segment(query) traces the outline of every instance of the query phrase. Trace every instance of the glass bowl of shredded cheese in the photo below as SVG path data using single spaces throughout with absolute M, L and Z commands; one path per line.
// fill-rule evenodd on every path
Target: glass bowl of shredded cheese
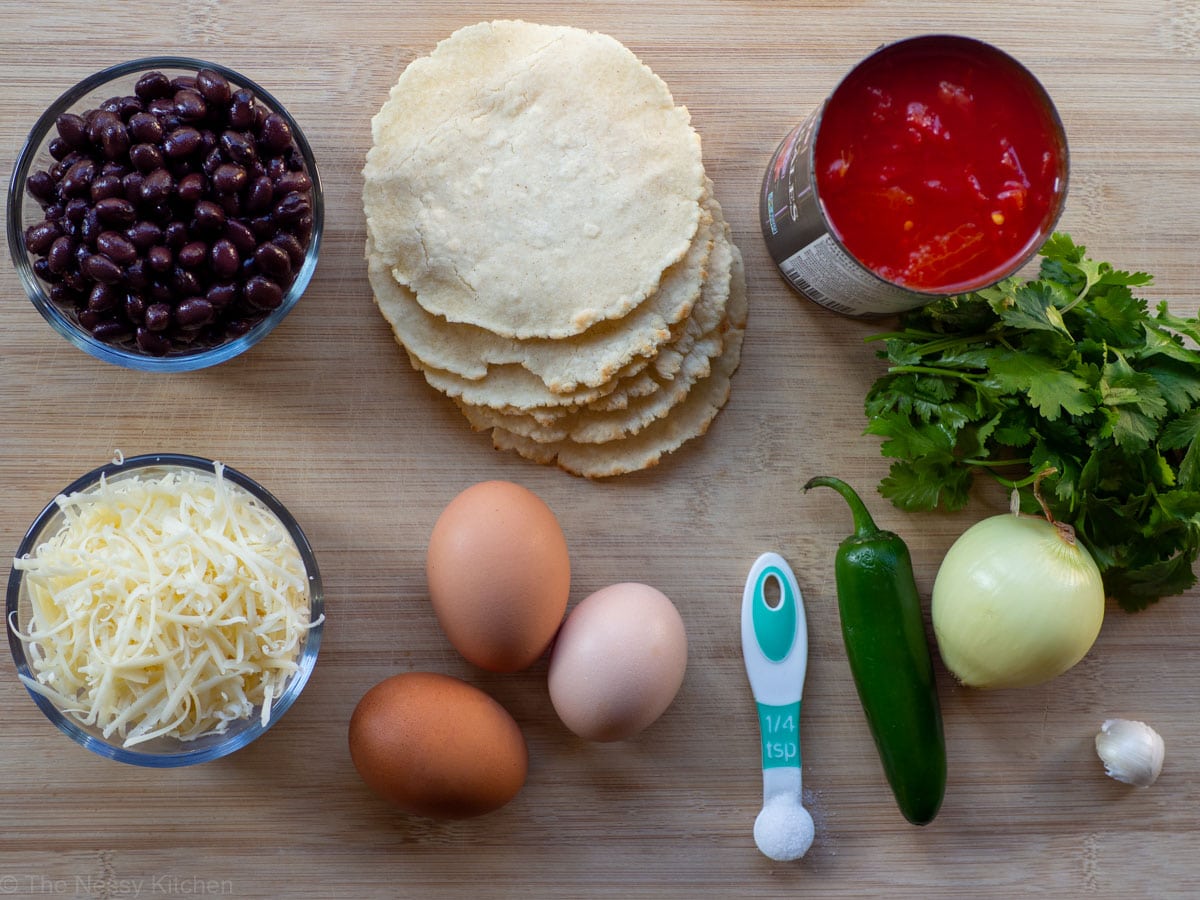
M 113 460 L 66 487 L 39 515 L 18 547 L 8 585 L 6 613 L 9 641 L 19 677 L 38 706 L 57 727 L 87 749 L 115 761 L 160 768 L 190 765 L 220 758 L 250 743 L 278 721 L 300 694 L 316 663 L 323 621 L 323 591 L 316 560 L 302 530 L 283 505 L 255 481 L 218 462 L 172 453 Z

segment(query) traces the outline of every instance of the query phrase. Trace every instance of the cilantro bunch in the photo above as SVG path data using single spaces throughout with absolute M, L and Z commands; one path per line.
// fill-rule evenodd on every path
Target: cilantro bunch
M 1165 596 L 1182 593 L 1196 582 L 1193 566 L 1200 549 L 1200 399 L 1200 319 L 1173 317 L 1163 302 L 1153 315 L 1131 289 L 1152 282 L 1148 274 L 1123 272 L 1090 259 L 1066 234 L 1056 234 L 1046 243 L 1037 280 L 1011 278 L 991 288 L 937 302 L 902 316 L 899 330 L 870 338 L 885 341 L 888 372 L 871 387 L 865 402 L 869 433 L 883 438 L 881 453 L 894 460 L 878 490 L 905 510 L 962 509 L 974 477 L 984 473 L 1009 488 L 1027 487 L 1046 469 L 1055 469 L 1041 487 L 1055 519 L 1071 524 L 1102 570 L 1106 591 L 1128 611 L 1139 610 Z M 1037 502 L 1024 491 L 1021 502 L 1036 513 Z

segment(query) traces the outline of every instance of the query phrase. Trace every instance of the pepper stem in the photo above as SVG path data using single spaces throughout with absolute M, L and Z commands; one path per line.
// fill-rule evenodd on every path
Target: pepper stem
M 818 476 L 809 480 L 804 486 L 805 492 L 816 486 L 828 487 L 838 492 L 849 505 L 855 529 L 855 537 L 864 538 L 878 534 L 879 530 L 875 524 L 866 506 L 852 488 L 842 480 L 828 476 Z

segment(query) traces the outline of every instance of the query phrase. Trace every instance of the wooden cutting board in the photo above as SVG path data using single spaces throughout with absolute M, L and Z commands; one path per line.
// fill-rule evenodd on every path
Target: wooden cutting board
M 875 327 L 829 314 L 791 293 L 770 265 L 757 224 L 757 188 L 774 147 L 853 63 L 880 43 L 927 31 L 961 32 L 999 44 L 1038 74 L 1058 103 L 1072 146 L 1072 191 L 1061 226 L 1101 259 L 1158 276 L 1151 295 L 1190 315 L 1200 306 L 1200 12 L 1193 0 L 943 2 L 723 0 L 590 2 L 120 2 L 0 4 L 0 173 L 6 182 L 27 131 L 44 106 L 77 79 L 117 61 L 163 52 L 198 55 L 244 71 L 285 101 L 313 143 L 326 189 L 327 227 L 318 272 L 300 306 L 268 340 L 239 359 L 200 373 L 154 377 L 95 362 L 52 333 L 24 298 L 11 264 L 0 265 L 0 547 L 13 551 L 30 520 L 62 486 L 115 454 L 175 450 L 218 458 L 261 480 L 291 508 L 315 545 L 327 588 L 328 620 L 318 668 L 305 694 L 276 729 L 234 757 L 185 771 L 149 771 L 110 763 L 83 751 L 47 725 L 5 661 L 0 672 L 0 757 L 5 825 L 0 834 L 0 896 L 86 896 L 676 898 L 920 896 L 1196 896 L 1200 891 L 1199 592 L 1132 616 L 1112 609 L 1093 653 L 1070 674 L 1042 688 L 989 694 L 960 690 L 938 664 L 951 769 L 945 806 L 933 825 L 913 828 L 896 811 L 864 723 L 842 650 L 831 575 L 834 549 L 850 525 L 836 496 L 803 496 L 799 487 L 811 474 L 839 474 L 866 492 L 881 524 L 906 536 L 926 598 L 943 551 L 968 524 L 998 509 L 1002 499 L 982 495 L 961 515 L 902 515 L 870 492 L 886 469 L 875 439 L 863 436 L 862 396 L 881 368 L 864 339 Z M 498 453 L 412 371 L 374 309 L 364 272 L 360 176 L 372 116 L 405 65 L 459 26 L 498 16 L 588 27 L 615 35 L 661 75 L 692 113 L 710 173 L 747 262 L 752 320 L 730 402 L 707 436 L 648 473 L 593 484 Z M 677 601 L 690 633 L 690 666 L 677 702 L 655 726 L 630 743 L 589 746 L 565 732 L 547 701 L 544 663 L 521 675 L 489 676 L 463 663 L 440 635 L 426 598 L 422 556 L 436 514 L 462 487 L 492 477 L 528 485 L 558 513 L 573 553 L 572 603 L 612 581 L 645 580 Z M 528 784 L 513 804 L 483 819 L 447 824 L 407 818 L 378 803 L 357 780 L 346 750 L 346 722 L 359 695 L 384 676 L 417 668 L 462 676 L 497 697 L 523 726 L 532 757 Z M 808 609 L 811 657 L 802 726 L 807 794 L 818 836 L 804 861 L 776 865 L 757 853 L 750 830 L 761 799 L 756 722 L 739 650 L 738 612 L 742 582 L 755 556 L 778 549 L 796 569 Z M 1166 737 L 1167 766 L 1155 787 L 1133 790 L 1106 779 L 1091 746 L 1100 721 L 1113 716 L 1147 719 Z

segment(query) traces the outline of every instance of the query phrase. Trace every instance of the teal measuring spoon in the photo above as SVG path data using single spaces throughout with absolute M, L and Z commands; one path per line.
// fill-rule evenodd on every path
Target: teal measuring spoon
M 807 625 L 802 597 L 795 576 L 785 560 L 778 553 L 764 553 L 755 561 L 746 580 L 741 609 L 741 628 L 744 663 L 758 711 L 762 752 L 763 806 L 754 824 L 754 841 L 763 854 L 779 862 L 800 858 L 810 849 L 814 836 L 814 822 L 802 803 L 802 765 L 799 735 L 800 709 L 808 655 Z

